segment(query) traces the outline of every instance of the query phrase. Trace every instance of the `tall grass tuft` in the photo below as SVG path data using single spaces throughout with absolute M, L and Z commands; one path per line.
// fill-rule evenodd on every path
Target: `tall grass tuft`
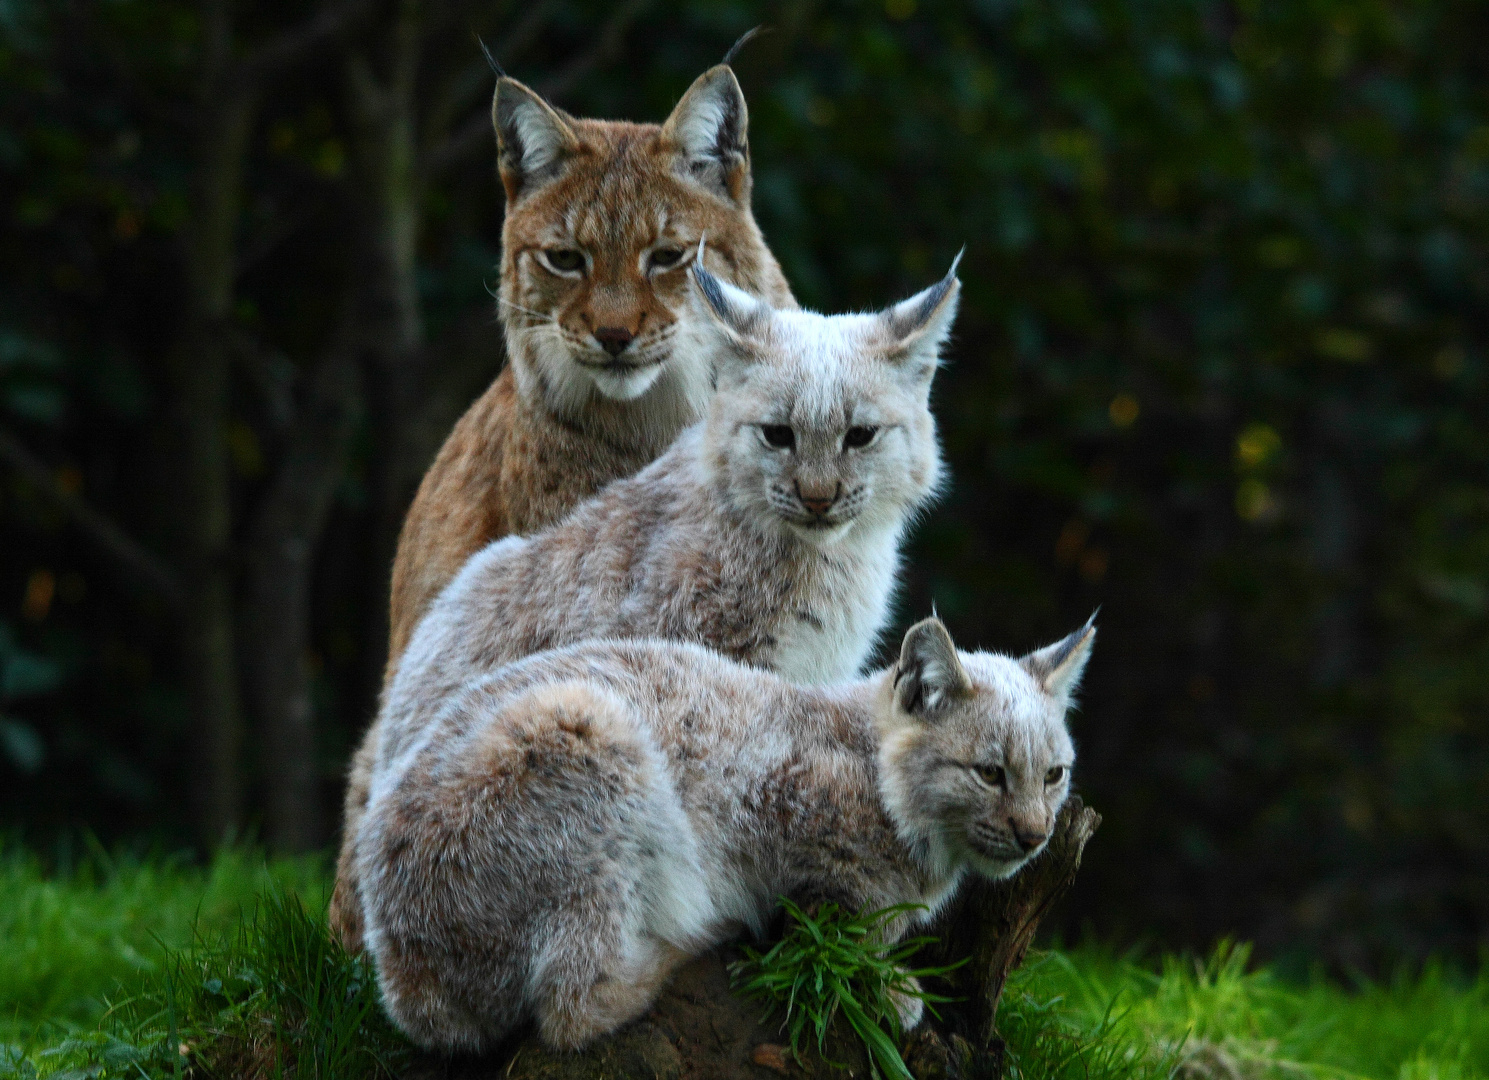
M 919 998 L 934 1013 L 934 1003 L 948 1000 L 925 992 L 912 980 L 946 975 L 953 967 L 906 970 L 903 965 L 932 938 L 915 937 L 891 945 L 883 941 L 883 928 L 894 917 L 920 909 L 915 905 L 901 905 L 867 913 L 851 914 L 827 903 L 813 916 L 785 897 L 780 900 L 789 917 L 783 938 L 765 954 L 745 946 L 745 959 L 729 966 L 736 988 L 749 997 L 767 1002 L 772 1011 L 782 1007 L 792 1053 L 800 1060 L 801 1039 L 810 1031 L 815 1037 L 818 1053 L 825 1055 L 825 1034 L 840 1012 L 867 1049 L 873 1077 L 912 1080 L 896 1046 L 902 1034 L 895 998 Z
M 1117 993 L 1090 1010 L 1073 1009 L 1057 988 L 1064 971 L 1052 974 L 1050 968 L 1061 969 L 1066 957 L 1057 953 L 1034 953 L 1009 978 L 998 1013 L 997 1028 L 1005 1043 L 1004 1076 L 1008 1080 L 1170 1080 L 1180 1059 L 1176 1048 L 1156 1045 L 1132 1018 L 1131 1004 Z

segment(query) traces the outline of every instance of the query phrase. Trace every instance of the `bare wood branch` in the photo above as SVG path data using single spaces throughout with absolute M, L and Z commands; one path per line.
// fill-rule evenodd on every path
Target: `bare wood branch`
M 316 724 L 311 692 L 310 593 L 314 559 L 343 469 L 359 401 L 356 354 L 359 325 L 354 293 L 348 288 L 335 331 L 321 358 L 310 368 L 277 469 L 252 517 L 244 547 L 244 579 L 240 618 L 245 696 L 251 705 L 265 766 L 268 838 L 277 851 L 307 851 L 324 842 L 315 750 Z
M 0 454 L 22 477 L 55 505 L 84 532 L 126 569 L 150 586 L 172 606 L 178 609 L 186 605 L 186 592 L 176 571 L 162 559 L 128 535 L 123 528 L 62 485 L 50 469 L 8 431 L 0 429 Z
M 590 48 L 574 58 L 552 77 L 537 82 L 533 88 L 549 99 L 565 94 L 593 69 L 613 56 L 619 49 L 629 26 L 650 5 L 650 0 L 627 0 L 614 10 Z M 489 148 L 494 138 L 489 117 L 483 111 L 469 119 L 442 143 L 432 149 L 425 157 L 424 168 L 427 174 L 434 175 L 458 164 L 475 152 Z M 540 4 L 509 37 L 525 48 L 528 38 L 518 38 L 518 31 L 544 8 Z M 505 62 L 511 54 L 499 50 L 496 55 Z M 531 33 L 536 34 L 537 26 L 535 22 Z
M 246 84 L 260 82 L 301 60 L 315 49 L 342 32 L 373 6 L 372 0 L 339 0 L 325 6 L 311 19 L 270 39 L 234 65 L 230 78 Z
M 549 99 L 563 96 L 596 66 L 612 57 L 619 50 L 629 25 L 650 5 L 650 0 L 627 0 L 617 6 L 601 30 L 594 45 L 588 50 L 573 59 L 553 76 L 538 83 L 534 88 Z
M 481 86 L 488 85 L 490 70 L 483 57 L 451 75 L 442 86 L 426 116 L 422 157 L 427 172 L 435 173 L 482 148 L 490 131 L 490 121 L 485 108 L 478 109 L 452 137 L 449 128 L 454 118 Z M 554 0 L 540 0 L 530 6 L 515 26 L 497 41 L 492 54 L 507 66 L 536 40 L 555 5 Z

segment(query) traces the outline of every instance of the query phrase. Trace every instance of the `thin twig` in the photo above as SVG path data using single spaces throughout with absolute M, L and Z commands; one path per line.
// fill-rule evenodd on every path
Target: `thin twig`
M 427 137 L 429 148 L 424 154 L 424 169 L 432 175 L 490 144 L 492 130 L 488 113 L 483 109 L 476 112 L 452 135 L 445 134 L 451 119 L 475 90 L 485 83 L 488 68 L 481 64 L 472 64 L 448 83 L 429 113 Z M 553 0 L 540 0 L 531 5 L 515 26 L 498 40 L 489 54 L 499 68 L 509 64 L 536 40 L 554 6 Z
M 127 569 L 153 588 L 172 606 L 179 609 L 186 605 L 186 592 L 177 573 L 165 561 L 132 538 L 119 525 L 63 486 L 48 467 L 7 431 L 0 429 L 0 454 L 19 474 L 67 515 L 76 525 Z
M 553 76 L 537 83 L 533 87 L 539 94 L 550 99 L 564 95 L 594 68 L 611 57 L 619 48 L 630 25 L 650 4 L 650 0 L 629 0 L 617 7 L 601 29 L 592 47 L 573 59 Z M 489 116 L 483 111 L 468 120 L 453 134 L 426 155 L 423 168 L 432 176 L 455 165 L 477 151 L 490 148 L 493 135 Z M 535 34 L 539 25 L 534 16 L 546 11 L 546 5 L 539 4 L 498 46 L 496 57 L 511 63 L 511 49 L 528 44 L 526 34 Z
M 371 0 L 341 0 L 322 7 L 316 16 L 296 27 L 279 33 L 233 66 L 232 78 L 248 83 L 264 79 L 297 62 L 314 49 L 338 34 L 372 6 Z
M 615 8 L 592 47 L 572 60 L 554 76 L 539 83 L 533 88 L 549 99 L 561 97 L 594 68 L 611 57 L 621 46 L 627 29 L 649 4 L 651 0 L 628 0 Z
M 293 215 L 281 216 L 274 225 L 266 228 L 257 236 L 243 242 L 242 249 L 235 260 L 234 279 L 240 279 L 287 240 L 313 221 L 320 219 L 327 209 L 329 199 L 324 196 L 316 196 L 297 207 L 298 212 Z

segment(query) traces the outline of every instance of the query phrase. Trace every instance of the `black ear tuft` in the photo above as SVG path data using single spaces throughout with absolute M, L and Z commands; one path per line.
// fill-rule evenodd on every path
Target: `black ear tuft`
M 1020 664 L 1030 673 L 1046 692 L 1057 699 L 1068 700 L 1077 688 L 1089 658 L 1096 633 L 1095 620 L 1098 613 L 1094 612 L 1083 627 L 1050 645 L 1030 653 L 1020 659 Z
M 704 267 L 705 240 L 700 239 L 697 255 L 689 267 L 691 279 L 711 314 L 737 340 L 751 337 L 757 333 L 770 311 L 769 307 L 753 296 L 719 279 Z
M 703 266 L 704 242 L 700 241 L 698 254 L 691 268 L 693 277 L 701 294 L 713 312 L 720 318 L 729 321 L 732 314 L 730 304 L 723 291 L 722 282 Z
M 744 46 L 757 37 L 771 31 L 762 24 L 756 26 L 743 34 L 729 49 L 720 63 L 726 66 L 731 66 Z
M 494 57 L 479 34 L 474 34 L 475 39 L 488 64 L 498 79 L 507 77 L 506 73 L 500 64 Z
M 913 716 L 931 718 L 952 700 L 969 696 L 973 693 L 972 683 L 961 662 L 949 633 L 941 622 L 933 617 L 911 627 L 904 638 L 900 659 L 894 675 L 895 699 L 901 710 Z
M 948 272 L 940 281 L 909 298 L 885 310 L 882 315 L 894 340 L 902 343 L 914 337 L 927 328 L 958 288 L 957 269 L 965 251 L 965 246 L 956 256 Z

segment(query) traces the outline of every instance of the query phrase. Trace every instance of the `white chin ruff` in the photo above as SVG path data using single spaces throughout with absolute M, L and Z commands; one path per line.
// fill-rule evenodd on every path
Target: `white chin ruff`
M 849 532 L 857 519 L 851 519 L 845 522 L 828 527 L 806 527 L 788 519 L 786 523 L 789 529 L 799 537 L 811 544 L 821 547 L 829 547 L 841 541 Z
M 658 362 L 641 368 L 592 370 L 590 374 L 598 391 L 605 397 L 617 401 L 630 401 L 641 397 L 655 384 L 661 373 L 663 365 Z
M 972 853 L 969 858 L 969 862 L 976 871 L 985 877 L 996 880 L 1005 880 L 1012 877 L 1025 867 L 1042 848 L 1029 856 L 1013 861 L 996 860 Z

